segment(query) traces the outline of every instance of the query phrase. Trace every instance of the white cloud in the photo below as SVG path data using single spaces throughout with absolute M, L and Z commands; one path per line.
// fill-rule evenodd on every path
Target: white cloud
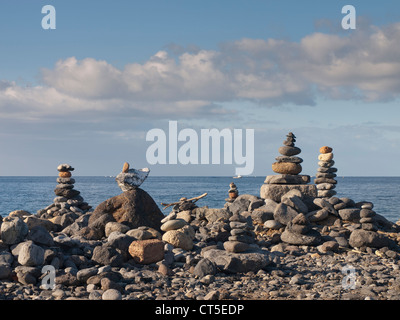
M 244 39 L 222 44 L 219 50 L 198 50 L 190 52 L 181 52 L 176 56 L 165 51 L 159 51 L 143 63 L 130 63 L 120 70 L 106 61 L 89 58 L 78 60 L 74 57 L 58 61 L 53 69 L 42 69 L 42 86 L 22 87 L 13 82 L 5 80 L 0 81 L 0 113 L 2 117 L 15 117 L 36 118 L 60 115 L 71 115 L 77 112 L 93 112 L 93 117 L 102 115 L 131 117 L 150 115 L 154 117 L 195 116 L 206 117 L 230 113 L 217 103 L 239 100 L 246 100 L 270 106 L 278 106 L 286 103 L 314 105 L 318 96 L 333 99 L 357 99 L 365 101 L 384 101 L 398 98 L 400 90 L 400 23 L 379 28 L 374 26 L 354 31 L 345 36 L 332 34 L 318 33 L 307 35 L 299 42 L 271 39 Z

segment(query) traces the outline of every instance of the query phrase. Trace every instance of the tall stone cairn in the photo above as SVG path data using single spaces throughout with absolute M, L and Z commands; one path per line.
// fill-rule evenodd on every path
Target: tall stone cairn
M 293 189 L 297 189 L 306 197 L 313 198 L 317 196 L 317 193 L 315 185 L 309 185 L 310 179 L 310 175 L 300 175 L 302 168 L 301 164 L 304 160 L 298 156 L 301 152 L 301 149 L 295 146 L 296 136 L 291 132 L 289 132 L 282 146 L 277 150 L 281 155 L 275 158 L 276 162 L 272 163 L 272 170 L 278 175 L 271 175 L 267 176 L 260 190 L 260 197 L 264 199 L 270 199 L 279 203 L 281 200 L 282 195 Z
M 326 146 L 322 146 L 319 151 L 320 153 L 318 157 L 319 163 L 318 161 L 319 168 L 317 169 L 316 178 L 314 182 L 318 190 L 316 195 L 321 198 L 329 198 L 337 194 L 336 190 L 335 190 L 337 182 L 335 178 L 336 176 L 337 168 L 333 167 L 335 163 L 333 159 L 333 152 L 332 154 L 333 148 Z

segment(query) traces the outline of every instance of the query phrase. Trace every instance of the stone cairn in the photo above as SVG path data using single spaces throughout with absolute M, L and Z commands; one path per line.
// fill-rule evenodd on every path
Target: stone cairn
M 72 212 L 79 215 L 88 212 L 92 207 L 88 205 L 80 194 L 80 191 L 74 189 L 75 178 L 74 180 L 71 173 L 75 169 L 68 164 L 61 164 L 56 168 L 59 172 L 57 180 L 58 184 L 54 190 L 56 196 L 53 201 L 53 203 L 44 209 L 38 211 L 38 215 L 42 218 L 50 219 L 51 218 L 64 215 Z
M 334 190 L 336 186 L 337 182 L 334 178 L 336 177 L 337 168 L 333 167 L 335 163 L 333 159 L 333 152 L 332 154 L 333 148 L 326 146 L 320 147 L 320 154 L 318 157 L 319 162 L 318 163 L 319 167 L 317 170 L 316 178 L 314 182 L 318 190 L 316 195 L 321 198 L 330 198 L 338 193 Z
M 228 192 L 229 198 L 225 199 L 226 202 L 230 202 L 230 203 L 234 201 L 239 195 L 238 189 L 237 188 L 235 184 L 236 183 L 231 182 L 230 184 L 230 188 Z
M 261 198 L 266 199 L 271 199 L 276 202 L 280 202 L 282 195 L 293 189 L 297 189 L 304 195 L 311 198 L 315 197 L 317 194 L 315 185 L 307 185 L 310 181 L 310 175 L 300 175 L 302 168 L 300 164 L 303 160 L 297 156 L 301 153 L 301 149 L 295 146 L 296 138 L 292 132 L 289 132 L 285 141 L 283 142 L 283 146 L 278 149 L 281 156 L 276 157 L 276 161 L 272 165 L 272 170 L 279 175 L 271 175 L 267 176 L 261 188 L 260 193 Z
M 224 249 L 229 252 L 239 253 L 246 251 L 250 248 L 250 245 L 255 243 L 255 238 L 254 227 L 252 221 L 251 216 L 245 217 L 239 214 L 234 214 L 229 218 L 230 234 L 228 241 L 224 241 Z
M 300 164 L 303 160 L 295 155 L 301 154 L 301 149 L 295 146 L 296 136 L 291 132 L 288 133 L 287 138 L 283 143 L 285 145 L 281 147 L 277 151 L 282 155 L 276 158 L 276 162 L 272 164 L 272 168 L 274 172 L 282 174 L 297 175 L 303 170 Z

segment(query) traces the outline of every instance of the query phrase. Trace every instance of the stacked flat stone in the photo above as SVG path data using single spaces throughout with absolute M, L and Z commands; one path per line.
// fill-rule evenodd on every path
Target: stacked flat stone
M 333 159 L 333 152 L 332 154 L 333 148 L 326 146 L 320 147 L 320 154 L 318 157 L 319 162 L 318 163 L 319 167 L 317 170 L 316 178 L 314 182 L 317 188 L 317 196 L 321 198 L 325 198 L 325 197 L 329 198 L 337 194 L 335 190 L 337 182 L 335 179 L 337 170 L 337 168 L 333 167 L 335 163 Z
M 229 225 L 231 229 L 230 231 L 230 235 L 227 241 L 224 242 L 224 249 L 229 252 L 239 253 L 248 250 L 250 247 L 250 245 L 255 243 L 255 238 L 254 227 L 250 216 L 246 218 L 239 214 L 233 214 L 229 219 L 230 222 Z
M 43 210 L 39 210 L 40 216 L 48 219 L 54 217 L 63 215 L 72 212 L 77 214 L 81 214 L 85 213 L 91 209 L 92 207 L 87 204 L 84 200 L 80 194 L 80 191 L 74 189 L 75 178 L 74 180 L 71 172 L 75 169 L 68 164 L 61 164 L 56 168 L 59 172 L 57 180 L 58 184 L 54 190 L 56 196 L 53 201 L 53 203 Z
M 376 219 L 376 213 L 373 209 L 373 204 L 370 202 L 366 202 L 362 204 L 361 203 L 360 217 L 361 229 L 369 231 L 377 231 L 378 229 L 378 225 Z
M 307 185 L 310 181 L 310 175 L 300 175 L 303 167 L 299 164 L 304 161 L 298 156 L 301 152 L 301 149 L 295 146 L 296 136 L 291 132 L 289 132 L 282 146 L 277 151 L 282 155 L 275 158 L 276 162 L 272 163 L 272 170 L 278 175 L 271 175 L 267 176 L 260 190 L 260 197 L 264 199 L 270 199 L 276 202 L 280 202 L 282 196 L 292 189 L 297 189 L 307 198 L 313 198 L 317 196 L 317 193 L 315 185 Z

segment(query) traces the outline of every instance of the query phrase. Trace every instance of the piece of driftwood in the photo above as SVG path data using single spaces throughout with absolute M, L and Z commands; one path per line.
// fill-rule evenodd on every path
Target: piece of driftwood
M 207 193 L 205 193 L 201 195 L 200 196 L 189 199 L 185 198 L 181 198 L 179 202 L 170 203 L 170 204 L 165 203 L 161 203 L 161 205 L 166 206 L 162 209 L 164 210 L 169 207 L 172 206 L 188 201 L 192 201 L 193 203 L 206 196 L 207 196 Z

